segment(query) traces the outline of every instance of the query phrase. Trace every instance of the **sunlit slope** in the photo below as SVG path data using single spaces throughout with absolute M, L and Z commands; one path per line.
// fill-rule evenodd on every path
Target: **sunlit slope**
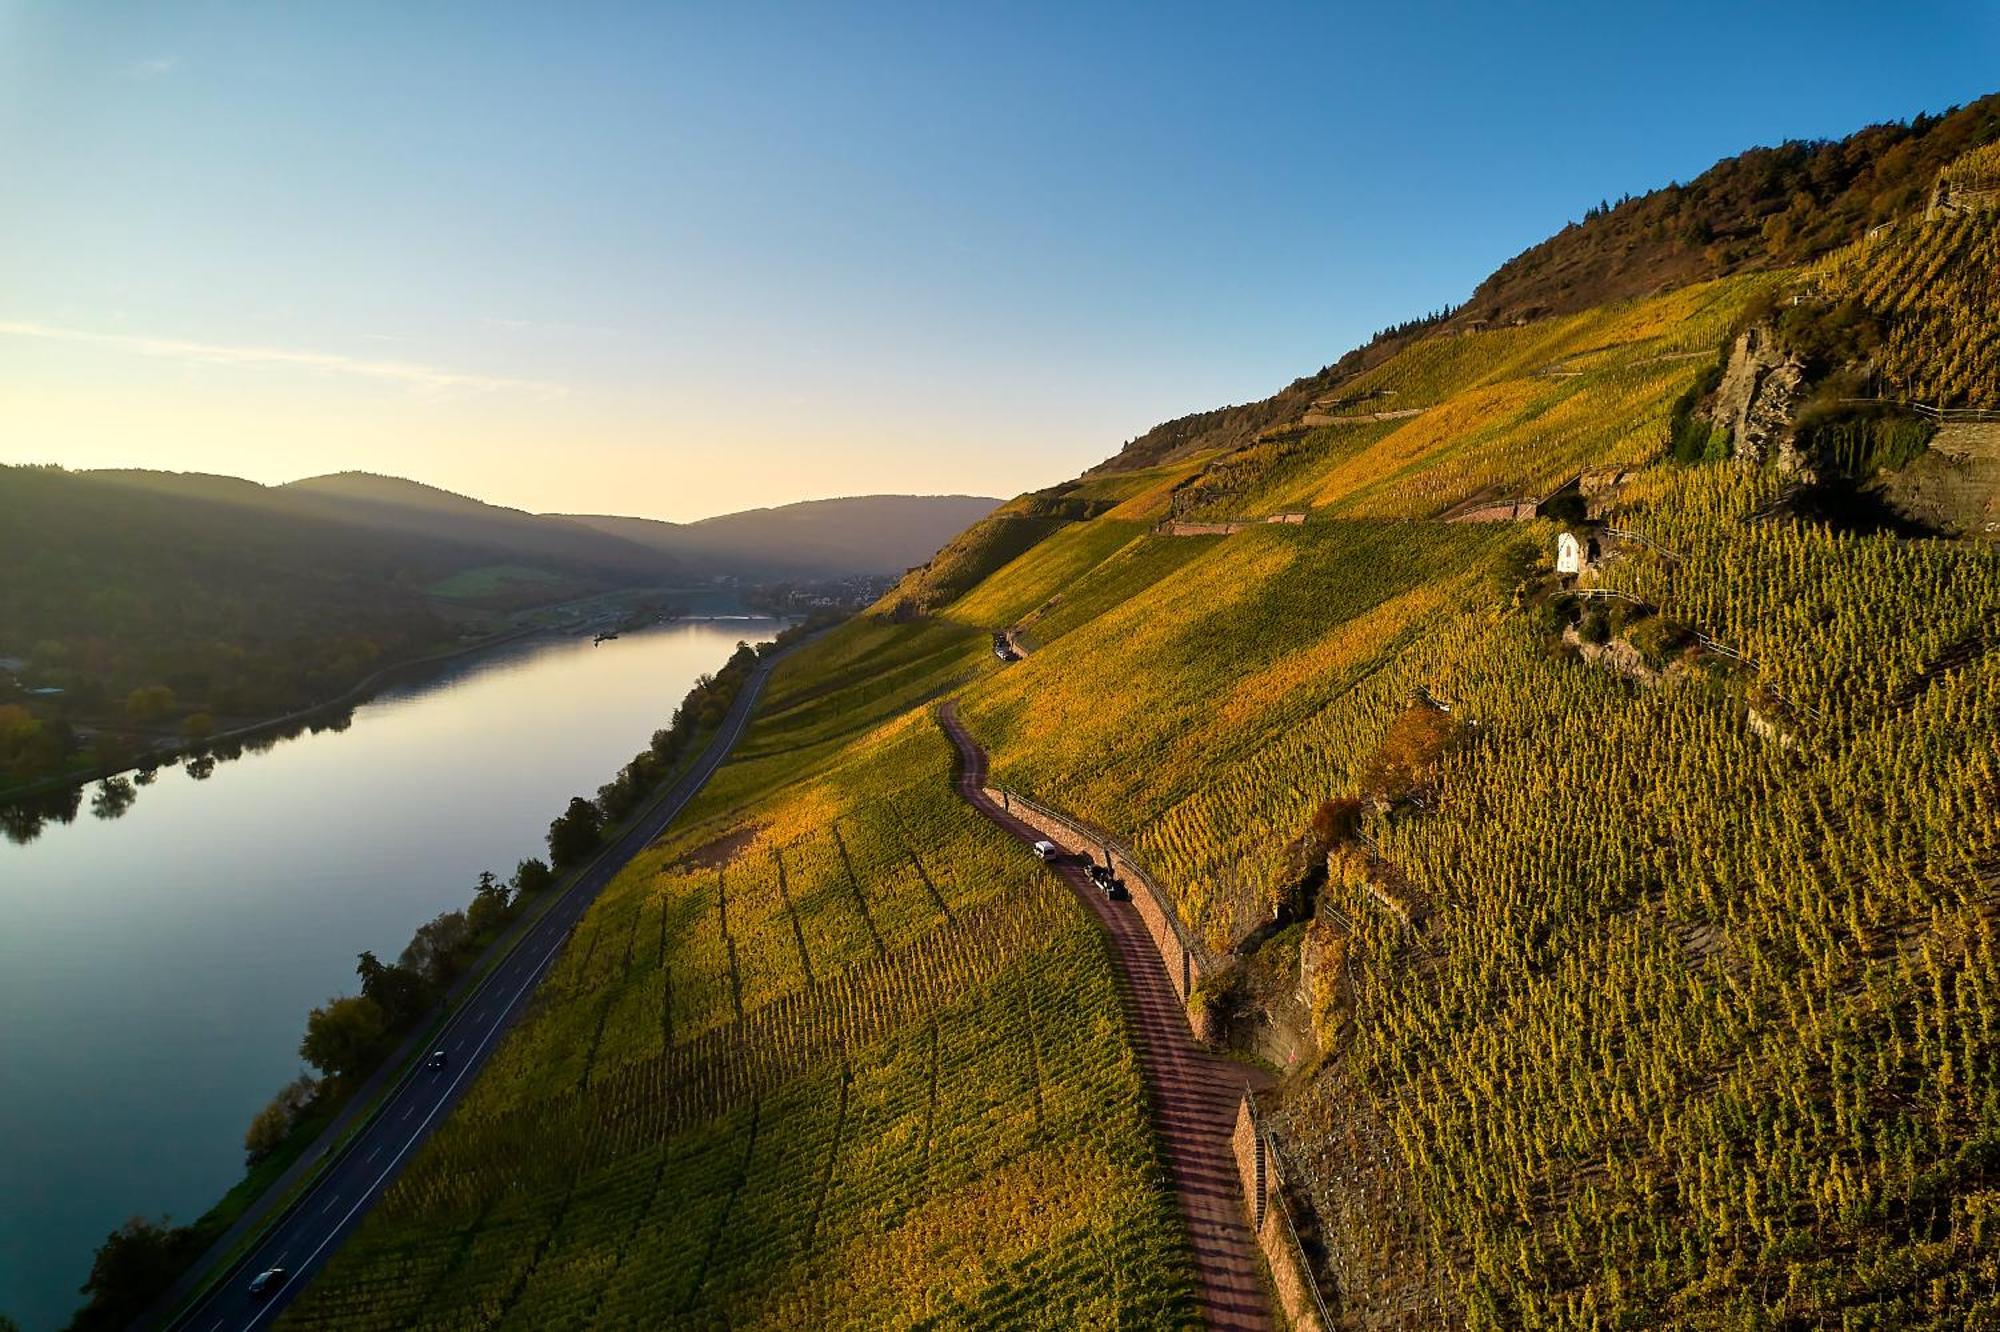
M 2000 408 L 2000 297 L 1993 280 L 2000 267 L 2000 209 L 1989 207 L 1981 211 L 1945 216 L 1923 224 L 1910 219 L 1832 255 L 1814 271 L 1814 283 L 1823 300 L 1855 306 L 1880 326 L 1875 354 L 1881 365 L 1882 391 L 1887 395 L 1949 407 Z M 2000 191 L 2000 183 L 1988 182 L 1987 189 Z
M 1484 570 L 1513 533 L 1491 526 L 1339 521 L 1305 526 L 1260 525 L 1226 538 L 1149 538 L 1150 550 L 1115 557 L 1058 609 L 1091 615 L 1019 665 L 970 689 L 963 708 L 1004 778 L 1032 791 L 1054 793 L 1077 814 L 1131 834 L 1143 851 L 1164 850 L 1189 803 L 1207 814 L 1160 867 L 1172 870 L 1184 917 L 1223 943 L 1249 926 L 1261 893 L 1232 828 L 1247 830 L 1272 860 L 1304 819 L 1303 803 L 1331 793 L 1313 768 L 1284 775 L 1291 798 L 1216 808 L 1217 789 L 1241 790 L 1240 767 L 1399 656 L 1413 640 L 1488 600 Z M 1212 882 L 1226 874 L 1247 890 L 1240 901 Z M 1266 825 L 1274 818 L 1293 824 L 1281 836 Z M 1136 587 L 1123 574 L 1147 576 Z
M 1318 1015 L 1327 1061 L 1292 1086 L 1278 1122 L 1330 1247 L 1324 1275 L 1358 1326 L 1877 1325 L 1959 1327 L 2000 1316 L 2000 965 L 2000 558 L 1973 545 L 1856 535 L 1769 515 L 1787 480 L 1774 472 L 1661 465 L 1668 408 L 1772 279 L 1754 277 L 1557 321 L 1423 342 L 1374 372 L 1417 417 L 1330 426 L 1207 462 L 1205 476 L 1238 475 L 1182 516 L 1245 517 L 1309 507 L 1309 521 L 1197 538 L 1065 530 L 936 613 L 967 626 L 1021 617 L 1040 650 L 965 687 L 962 709 L 1003 779 L 1085 815 L 1135 845 L 1199 933 L 1225 954 L 1285 896 L 1313 807 L 1359 789 L 1369 757 L 1417 693 L 1448 703 L 1454 736 L 1424 801 L 1366 819 L 1382 868 L 1334 875 L 1308 937 L 1341 967 Z M 1558 643 L 1548 619 L 1512 604 L 1518 541 L 1549 552 L 1555 526 L 1422 521 L 1482 496 L 1540 494 L 1585 466 L 1641 467 L 1617 503 L 1616 523 L 1641 535 L 1595 582 L 1655 607 L 1654 623 L 1704 633 L 1729 650 L 1588 660 Z
M 521 1029 L 285 1323 L 298 1327 L 746 1327 L 963 1325 L 1179 1327 L 1194 1323 L 1190 1272 L 1172 1196 L 1163 1192 L 1139 1075 L 1103 943 L 1066 888 L 954 797 L 948 744 L 912 698 L 963 672 L 966 635 L 850 626 L 781 667 L 743 762 L 704 796 L 680 835 L 644 853 L 591 908 Z
M 1214 459 L 1180 502 L 1179 514 L 1198 518 L 1255 517 L 1310 508 L 1347 516 L 1433 518 L 1475 498 L 1543 497 L 1588 466 L 1637 465 L 1656 457 L 1672 401 L 1718 356 L 1724 337 L 1749 300 L 1777 280 L 1770 274 L 1706 283 L 1670 294 L 1522 326 L 1435 335 L 1420 341 L 1342 387 L 1345 404 L 1311 415 L 1256 447 Z
M 1789 479 L 1771 470 L 1663 464 L 1670 409 L 1781 275 L 1745 277 L 1527 325 L 1415 339 L 1342 391 L 1353 402 L 1240 449 L 1051 488 L 1006 505 L 859 619 L 786 663 L 748 740 L 673 841 L 620 881 L 581 930 L 546 1003 L 301 1316 L 455 1323 L 470 1308 L 532 1326 L 652 1316 L 743 1325 L 1171 1322 L 1190 1309 L 1172 1210 L 1156 1192 L 1136 1075 L 1110 1012 L 1110 976 L 1078 913 L 948 796 L 948 758 L 925 713 L 950 692 L 1004 780 L 1089 818 L 1131 843 L 1217 958 L 1297 988 L 1303 956 L 1316 962 L 1305 1009 L 1322 1057 L 1294 1071 L 1273 1114 L 1297 1193 L 1325 1243 L 1320 1279 L 1353 1327 L 1966 1326 L 2000 1318 L 2000 587 L 2000 556 L 1974 545 L 1846 534 L 1777 511 Z M 1626 547 L 1589 580 L 1609 598 L 1565 611 L 1533 591 L 1558 525 L 1444 521 L 1479 503 L 1545 495 L 1586 468 L 1635 472 L 1610 502 Z M 1314 881 L 1298 850 L 1321 802 L 1362 792 L 1393 722 L 1435 712 L 1450 738 L 1419 796 L 1361 806 L 1366 845 Z M 1171 536 L 1173 520 L 1252 520 L 1232 535 Z M 1014 627 L 1032 654 L 999 666 L 987 634 Z M 1272 937 L 1275 907 L 1304 913 Z

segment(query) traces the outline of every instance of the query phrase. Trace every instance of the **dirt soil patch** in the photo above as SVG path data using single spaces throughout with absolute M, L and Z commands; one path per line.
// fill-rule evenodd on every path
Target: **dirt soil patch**
M 731 862 L 761 834 L 765 826 L 761 824 L 749 824 L 729 831 L 690 851 L 681 858 L 682 863 L 691 868 L 722 869 Z

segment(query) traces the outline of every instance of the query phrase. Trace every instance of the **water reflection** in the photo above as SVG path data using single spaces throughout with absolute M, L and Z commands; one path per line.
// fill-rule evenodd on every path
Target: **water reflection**
M 244 1130 L 261 1107 L 301 1070 L 296 1052 L 309 1009 L 355 987 L 355 956 L 366 950 L 393 957 L 420 924 L 464 903 L 478 872 L 547 854 L 542 836 L 571 795 L 595 793 L 665 724 L 697 676 L 720 668 L 740 640 L 772 637 L 774 623 L 686 623 L 631 633 L 594 649 L 587 639 L 528 640 L 396 686 L 355 710 L 277 735 L 0 812 L 0 902 L 0 1257 L 0 1308 L 33 1332 L 62 1324 L 104 1234 L 133 1214 L 192 1221 L 240 1176 Z
M 136 798 L 136 787 L 128 777 L 118 776 L 105 779 L 99 783 L 92 797 L 91 809 L 94 816 L 100 819 L 115 819 L 120 817 L 129 809 Z

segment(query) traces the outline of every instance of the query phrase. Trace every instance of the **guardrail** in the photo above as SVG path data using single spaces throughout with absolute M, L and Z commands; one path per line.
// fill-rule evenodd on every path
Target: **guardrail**
M 1938 424 L 1973 423 L 2000 423 L 2000 410 L 1950 407 L 1919 402 L 1884 398 L 1844 398 L 1839 400 L 1842 404 L 1893 407 L 1909 410 Z

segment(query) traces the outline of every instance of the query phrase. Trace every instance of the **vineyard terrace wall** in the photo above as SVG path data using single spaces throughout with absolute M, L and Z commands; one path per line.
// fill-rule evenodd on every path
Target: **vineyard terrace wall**
M 1216 965 L 1183 937 L 1172 914 L 1173 909 L 1147 874 L 1107 837 L 1012 790 L 988 786 L 984 793 L 1066 852 L 1095 859 L 1108 855 L 1114 872 L 1127 884 L 1131 899 L 1164 964 L 1176 994 L 1184 1003 Z

